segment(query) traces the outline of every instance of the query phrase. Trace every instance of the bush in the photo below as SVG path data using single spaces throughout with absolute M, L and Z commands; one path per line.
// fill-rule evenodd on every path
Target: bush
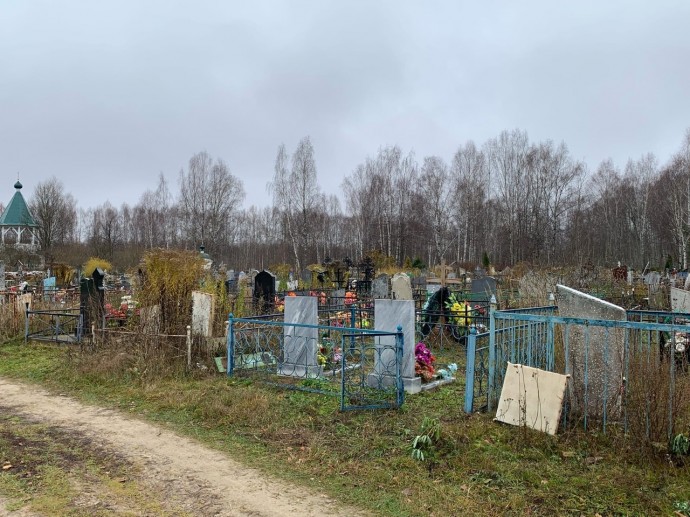
M 142 288 L 139 296 L 142 308 L 158 306 L 160 318 L 160 333 L 167 334 L 184 334 L 191 320 L 192 306 L 192 291 L 198 289 L 201 281 L 204 276 L 204 261 L 197 252 L 158 249 L 147 252 L 142 261 Z

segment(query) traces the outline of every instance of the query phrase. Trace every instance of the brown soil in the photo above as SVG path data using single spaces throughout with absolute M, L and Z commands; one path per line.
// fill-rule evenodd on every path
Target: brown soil
M 31 422 L 36 422 L 50 426 L 49 439 L 65 443 L 67 451 L 72 447 L 90 447 L 107 469 L 109 463 L 118 476 L 134 478 L 165 506 L 166 512 L 205 516 L 311 516 L 364 515 L 358 511 L 337 506 L 335 502 L 324 495 L 274 479 L 256 470 L 240 464 L 220 452 L 212 450 L 190 439 L 116 411 L 82 404 L 66 396 L 53 395 L 40 388 L 0 378 L 0 405 L 3 415 L 9 414 Z M 81 497 L 89 498 L 89 504 L 98 505 L 98 492 L 88 488 L 89 479 L 79 480 Z M 30 516 L 30 508 L 9 513 L 0 498 L 0 516 Z M 31 472 L 32 465 L 23 465 L 24 472 Z

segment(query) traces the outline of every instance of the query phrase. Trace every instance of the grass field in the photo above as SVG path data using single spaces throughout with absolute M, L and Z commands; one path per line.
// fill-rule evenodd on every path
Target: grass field
M 464 393 L 460 384 L 447 385 L 438 390 L 408 397 L 402 410 L 340 413 L 337 398 L 293 391 L 282 391 L 246 380 L 230 379 L 209 369 L 186 373 L 169 368 L 149 373 L 123 352 L 109 351 L 82 354 L 76 349 L 13 341 L 0 345 L 0 375 L 37 383 L 95 404 L 118 408 L 190 436 L 241 461 L 288 480 L 320 488 L 337 499 L 385 515 L 672 515 L 690 502 L 690 468 L 681 461 L 672 461 L 662 444 L 635 445 L 612 430 L 605 436 L 570 430 L 555 437 L 499 424 L 486 414 L 467 415 L 461 410 Z M 0 473 L 0 495 L 15 500 L 59 497 L 59 483 L 39 493 L 10 469 Z M 0 464 L 19 436 L 40 440 L 41 428 L 6 416 L 0 419 Z M 411 444 L 423 431 L 429 431 L 428 445 L 422 445 L 424 460 L 413 458 Z M 97 465 L 109 459 L 96 456 L 79 461 L 85 465 Z M 75 449 L 75 444 L 56 442 L 55 458 L 60 458 L 60 447 Z

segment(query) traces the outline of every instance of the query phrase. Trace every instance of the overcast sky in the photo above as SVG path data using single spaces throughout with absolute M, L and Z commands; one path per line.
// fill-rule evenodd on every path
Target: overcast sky
M 266 183 L 271 180 L 277 148 L 283 142 L 291 153 L 304 135 L 312 137 L 321 188 L 328 193 L 339 193 L 343 178 L 381 146 L 396 144 L 418 156 L 439 155 L 449 162 L 458 146 L 471 139 L 479 145 L 506 129 L 524 129 L 532 140 L 565 141 L 574 157 L 585 161 L 591 170 L 609 156 L 621 168 L 627 160 L 652 151 L 663 165 L 679 147 L 690 121 L 690 3 L 686 1 L 377 1 L 245 2 L 215 1 L 63 1 L 1 0 L 0 13 L 0 202 L 8 203 L 18 172 L 28 200 L 35 184 L 56 175 L 84 208 L 106 202 L 135 204 L 146 189 L 154 189 L 161 171 L 177 195 L 179 171 L 194 153 L 204 150 L 223 159 L 244 183 L 247 205 L 267 206 Z

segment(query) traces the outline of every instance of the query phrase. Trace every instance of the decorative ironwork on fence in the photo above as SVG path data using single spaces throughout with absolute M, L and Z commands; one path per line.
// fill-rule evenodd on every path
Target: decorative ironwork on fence
M 403 348 L 402 328 L 395 333 L 377 331 L 344 326 L 314 325 L 236 318 L 230 315 L 227 345 L 227 375 L 232 376 L 251 376 L 271 384 L 287 388 L 320 393 L 339 397 L 341 410 L 360 409 L 392 408 L 401 406 L 405 400 L 401 372 Z

